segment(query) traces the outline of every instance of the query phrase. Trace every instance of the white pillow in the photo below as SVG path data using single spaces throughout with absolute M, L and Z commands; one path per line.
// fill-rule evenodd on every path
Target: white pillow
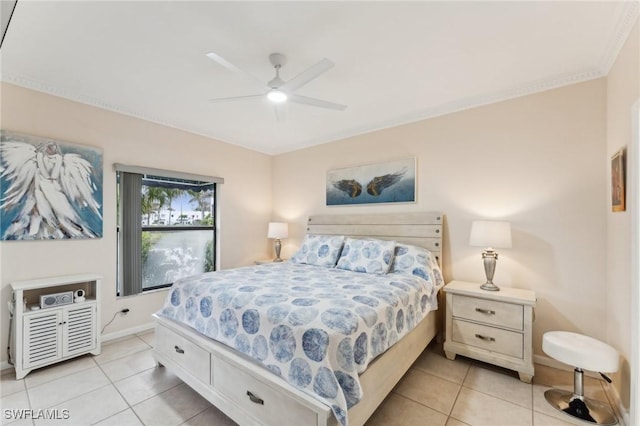
M 334 267 L 343 247 L 345 236 L 340 236 L 307 234 L 304 239 L 301 247 L 291 258 L 291 262 L 328 267 Z
M 393 258 L 395 245 L 395 241 L 388 241 L 373 239 L 361 239 L 347 238 L 336 267 L 340 269 L 376 274 L 385 274 L 389 271 Z

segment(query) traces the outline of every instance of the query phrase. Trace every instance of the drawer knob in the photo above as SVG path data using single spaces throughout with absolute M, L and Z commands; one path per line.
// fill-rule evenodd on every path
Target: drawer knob
M 257 404 L 264 405 L 264 400 L 260 398 L 255 395 L 250 391 L 247 391 L 247 395 L 252 402 Z
M 479 308 L 475 308 L 475 311 L 481 313 L 491 315 L 495 315 L 495 311 L 486 309 Z
M 475 337 L 482 340 L 491 342 L 495 342 L 495 338 L 481 335 L 479 334 L 475 334 Z
M 175 345 L 174 348 L 176 352 L 180 354 L 184 354 L 184 349 L 180 348 L 179 346 Z

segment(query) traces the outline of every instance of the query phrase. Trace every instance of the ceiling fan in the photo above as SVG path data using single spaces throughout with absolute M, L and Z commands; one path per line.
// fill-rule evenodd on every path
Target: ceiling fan
M 281 68 L 286 62 L 286 56 L 279 53 L 273 53 L 269 55 L 269 60 L 275 69 L 275 77 L 265 84 L 249 73 L 240 69 L 227 61 L 216 53 L 211 52 L 205 55 L 231 71 L 246 75 L 254 82 L 260 93 L 253 95 L 218 98 L 210 99 L 211 102 L 220 102 L 240 100 L 245 100 L 255 98 L 265 97 L 276 105 L 286 102 L 291 102 L 329 109 L 338 110 L 343 111 L 347 106 L 315 98 L 303 96 L 295 93 L 295 91 L 315 79 L 334 66 L 334 63 L 326 58 L 302 72 L 295 77 L 287 81 L 281 79 L 279 73 Z M 279 120 L 282 114 L 276 106 L 275 111 Z

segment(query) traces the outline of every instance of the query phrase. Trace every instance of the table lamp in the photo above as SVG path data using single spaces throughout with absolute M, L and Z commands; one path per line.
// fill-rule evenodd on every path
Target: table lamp
M 272 238 L 275 239 L 275 248 L 276 258 L 272 261 L 277 262 L 282 262 L 282 259 L 280 258 L 281 248 L 281 239 L 288 238 L 288 224 L 280 222 L 270 222 L 268 226 L 268 238 Z
M 494 249 L 497 248 L 511 248 L 511 228 L 509 222 L 501 221 L 472 221 L 469 244 L 472 246 L 478 246 L 486 248 L 482 255 L 486 277 L 486 282 L 480 286 L 483 290 L 494 291 L 500 291 L 499 287 L 492 282 L 498 256 Z

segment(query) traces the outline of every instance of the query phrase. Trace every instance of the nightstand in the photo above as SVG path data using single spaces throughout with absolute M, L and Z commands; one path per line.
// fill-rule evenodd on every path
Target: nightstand
M 533 311 L 536 301 L 535 293 L 529 290 L 508 288 L 503 287 L 498 291 L 493 292 L 480 289 L 480 284 L 461 281 L 452 281 L 443 288 L 446 294 L 446 338 L 444 349 L 447 358 L 453 360 L 456 355 L 461 355 L 517 371 L 522 382 L 530 383 L 534 375 L 532 356 L 532 337 Z

